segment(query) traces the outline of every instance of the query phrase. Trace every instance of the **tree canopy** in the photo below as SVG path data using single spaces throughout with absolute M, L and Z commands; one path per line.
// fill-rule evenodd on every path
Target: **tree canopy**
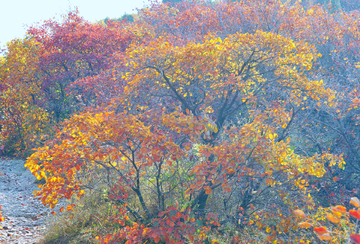
M 87 22 L 74 11 L 66 15 L 62 22 L 50 20 L 29 29 L 26 38 L 14 40 L 8 44 L 8 51 L 0 61 L 1 115 L 1 141 L 8 152 L 28 156 L 25 166 L 40 180 L 46 181 L 35 194 L 43 204 L 54 208 L 62 198 L 82 197 L 89 188 L 104 188 L 117 211 L 114 215 L 115 232 L 97 238 L 104 243 L 139 243 L 150 241 L 157 243 L 220 243 L 212 233 L 220 235 L 229 226 L 238 230 L 253 228 L 264 234 L 253 237 L 237 236 L 227 239 L 226 243 L 271 243 L 325 241 L 340 242 L 348 239 L 360 244 L 356 219 L 360 219 L 358 197 L 360 165 L 359 146 L 359 72 L 360 67 L 359 44 L 359 10 L 349 11 L 346 1 L 305 2 L 255 0 L 251 1 L 172 1 L 154 2 L 147 8 L 139 10 L 136 18 L 96 23 Z M 347 210 L 349 199 L 354 209 Z

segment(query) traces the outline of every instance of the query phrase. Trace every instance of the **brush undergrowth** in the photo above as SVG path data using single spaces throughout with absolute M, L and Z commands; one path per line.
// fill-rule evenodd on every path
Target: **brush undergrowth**
M 76 204 L 70 211 L 64 210 L 64 213 L 57 213 L 57 215 L 51 218 L 50 223 L 49 223 L 42 243 L 50 244 L 54 243 L 58 244 L 87 243 L 99 243 L 95 238 L 97 236 L 103 236 L 116 230 L 117 227 L 113 225 L 110 216 L 112 216 L 116 210 L 111 202 L 108 201 L 105 194 L 88 190 L 81 199 L 73 199 L 69 201 L 69 204 Z

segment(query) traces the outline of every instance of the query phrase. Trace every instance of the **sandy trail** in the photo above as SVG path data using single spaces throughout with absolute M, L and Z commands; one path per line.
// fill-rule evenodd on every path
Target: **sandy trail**
M 37 184 L 34 183 L 35 177 L 28 171 L 24 167 L 24 161 L 11 159 L 0 158 L 0 202 L 5 220 L 0 223 L 0 242 L 5 243 L 39 243 L 41 239 L 42 234 L 46 227 L 45 220 L 51 210 L 46 208 L 37 200 L 33 198 L 33 191 L 38 190 Z

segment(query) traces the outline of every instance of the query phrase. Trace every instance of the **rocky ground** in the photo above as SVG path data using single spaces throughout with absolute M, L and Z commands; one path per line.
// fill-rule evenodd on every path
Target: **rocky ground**
M 46 208 L 38 201 L 33 198 L 33 191 L 38 190 L 37 184 L 35 183 L 35 178 L 29 171 L 24 168 L 24 160 L 19 160 L 0 158 L 0 202 L 2 214 L 5 219 L 3 222 L 0 222 L 0 243 L 40 243 L 42 234 L 46 227 L 45 220 L 51 210 Z

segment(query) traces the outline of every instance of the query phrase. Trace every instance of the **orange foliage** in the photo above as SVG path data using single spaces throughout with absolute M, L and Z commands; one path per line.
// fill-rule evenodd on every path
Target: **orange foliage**
M 322 68 L 324 45 L 330 43 L 343 53 L 356 50 L 359 33 L 356 17 L 347 13 L 331 14 L 318 4 L 304 9 L 300 2 L 255 0 L 250 1 L 210 3 L 185 1 L 178 4 L 151 3 L 151 7 L 141 10 L 135 23 L 113 23 L 106 26 L 85 22 L 75 14 L 70 14 L 63 24 L 48 20 L 42 28 L 31 28 L 32 38 L 10 43 L 8 59 L 0 61 L 0 75 L 3 94 L 0 106 L 5 109 L 1 139 L 16 135 L 21 139 L 16 146 L 22 150 L 39 146 L 24 165 L 39 179 L 47 181 L 35 194 L 45 205 L 54 208 L 61 198 L 81 197 L 94 181 L 106 186 L 109 200 L 116 203 L 118 212 L 114 218 L 114 224 L 120 226 L 116 232 L 97 238 L 103 243 L 140 243 L 148 241 L 171 243 L 199 243 L 210 242 L 209 232 L 221 228 L 221 223 L 229 223 L 240 229 L 247 225 L 267 233 L 266 241 L 301 241 L 317 238 L 305 230 L 311 227 L 320 240 L 335 242 L 344 237 L 342 226 L 354 227 L 349 216 L 360 219 L 359 210 L 348 210 L 341 205 L 323 210 L 313 198 L 319 191 L 315 183 L 332 172 L 345 168 L 344 155 L 323 149 L 315 137 L 319 150 L 306 151 L 299 135 L 308 128 L 306 121 L 311 119 L 311 114 L 321 111 L 336 122 L 360 106 L 357 90 L 353 88 L 348 103 L 341 88 L 330 84 L 334 78 L 327 66 Z M 58 122 L 69 117 L 58 125 L 56 135 L 44 144 L 41 137 L 53 118 Z M 304 210 L 312 211 L 319 210 L 322 221 L 329 220 L 333 228 L 326 228 Z M 341 184 L 341 175 L 329 177 L 331 184 Z M 28 145 L 30 133 L 40 136 L 40 140 Z M 353 197 L 350 203 L 359 209 L 360 201 Z M 49 97 L 54 100 L 45 104 L 36 103 Z M 52 103 L 58 107 L 50 114 Z M 341 135 L 346 142 L 347 136 L 342 130 Z M 65 86 L 72 91 L 65 93 Z M 350 239 L 357 240 L 355 233 Z M 66 207 L 69 212 L 73 206 Z

